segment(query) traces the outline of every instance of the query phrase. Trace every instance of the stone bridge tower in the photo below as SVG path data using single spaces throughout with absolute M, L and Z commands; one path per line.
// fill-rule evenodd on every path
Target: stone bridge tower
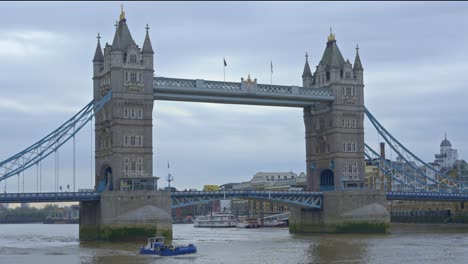
M 111 99 L 95 117 L 95 175 L 96 190 L 101 192 L 100 201 L 80 202 L 80 223 L 79 232 L 80 240 L 139 240 L 156 235 L 163 235 L 168 239 L 172 239 L 171 203 L 170 192 L 157 190 L 156 179 L 153 175 L 152 155 L 152 115 L 154 98 L 153 89 L 153 51 L 147 25 L 145 39 L 141 49 L 134 41 L 127 25 L 123 7 L 117 25 L 112 45 L 106 44 L 102 51 L 99 37 L 93 61 L 94 100 L 98 100 L 111 91 Z
M 112 99 L 95 117 L 95 178 L 96 189 L 100 191 L 153 189 L 156 183 L 153 178 L 152 131 L 152 114 L 154 98 L 153 91 L 153 51 L 147 27 L 145 40 L 141 49 L 133 39 L 126 22 L 125 14 L 122 9 L 119 21 L 115 24 L 116 28 L 112 46 L 106 43 L 102 52 L 99 38 L 93 62 L 94 70 L 93 78 L 94 84 L 94 99 L 97 100 L 112 90 Z
M 390 223 L 390 215 L 386 208 L 387 204 L 385 193 L 365 189 L 364 130 L 364 94 L 363 69 L 357 48 L 353 66 L 349 60 L 344 59 L 336 43 L 335 35 L 330 32 L 324 53 L 313 75 L 309 65 L 307 55 L 303 75 L 303 86 L 312 89 L 327 87 L 333 91 L 335 99 L 332 103 L 320 103 L 304 108 L 304 117 L 306 137 L 307 189 L 315 191 L 323 191 L 323 206 L 321 210 L 302 208 L 291 208 L 289 227 L 290 232 L 296 233 L 314 233 L 318 232 L 335 233 L 385 233 Z
M 320 103 L 304 108 L 304 117 L 306 137 L 307 189 L 316 191 L 339 190 L 346 188 L 359 188 L 364 186 L 365 167 L 364 152 L 364 94 L 363 69 L 357 48 L 353 66 L 349 60 L 345 61 L 336 43 L 335 35 L 330 32 L 324 53 L 313 75 L 310 68 L 307 53 L 303 76 L 303 86 L 312 89 L 326 87 L 331 88 L 336 99 L 332 104 Z

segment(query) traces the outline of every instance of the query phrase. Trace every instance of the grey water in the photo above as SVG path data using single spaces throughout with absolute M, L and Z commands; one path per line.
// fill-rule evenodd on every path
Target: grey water
M 195 243 L 198 249 L 198 254 L 172 257 L 138 256 L 138 247 L 146 242 L 136 243 L 82 242 L 78 241 L 78 224 L 0 224 L 0 263 L 37 264 L 66 263 L 66 264 L 81 263 L 117 264 L 124 263 L 254 263 L 423 263 L 468 263 L 468 225 L 432 225 L 394 224 L 387 235 L 300 235 L 290 234 L 287 228 L 270 228 L 250 229 L 230 228 L 226 229 L 196 228 L 188 224 L 173 225 L 174 243 L 179 244 Z

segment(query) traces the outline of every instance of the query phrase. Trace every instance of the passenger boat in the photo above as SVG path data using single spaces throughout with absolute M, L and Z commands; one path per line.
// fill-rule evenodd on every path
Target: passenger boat
M 288 227 L 288 223 L 287 221 L 275 220 L 274 221 L 268 222 L 264 222 L 263 227 Z
M 198 216 L 194 221 L 194 227 L 236 227 L 237 223 L 238 223 L 237 218 L 230 213 L 228 212 L 218 212 L 211 215 L 205 216 Z
M 259 219 L 254 217 L 245 217 L 243 218 L 238 220 L 238 224 L 236 226 L 240 228 L 256 228 L 261 227 L 260 222 L 259 224 Z
M 140 249 L 140 254 L 149 255 L 172 256 L 188 254 L 196 253 L 197 249 L 195 245 L 191 244 L 187 245 L 178 245 L 164 246 L 164 237 L 158 236 L 156 237 L 148 238 L 148 242 L 146 246 L 142 246 Z

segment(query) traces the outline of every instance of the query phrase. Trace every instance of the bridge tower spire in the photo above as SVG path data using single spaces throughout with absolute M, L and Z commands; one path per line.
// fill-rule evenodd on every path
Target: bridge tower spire
M 360 46 L 356 45 L 356 54 L 353 69 L 354 74 L 355 78 L 359 84 L 363 84 L 363 73 L 364 69 L 363 69 L 359 54 L 359 47 Z
M 305 57 L 305 61 L 304 70 L 302 75 L 303 83 L 303 87 L 312 87 L 313 83 L 313 75 L 312 75 L 308 60 L 308 54 L 306 51 Z
M 102 51 L 101 44 L 100 46 L 100 41 L 101 37 L 99 33 L 97 35 L 97 44 L 94 57 L 92 61 L 93 63 L 93 76 L 97 76 L 101 70 L 103 66 L 104 61 L 104 57 Z

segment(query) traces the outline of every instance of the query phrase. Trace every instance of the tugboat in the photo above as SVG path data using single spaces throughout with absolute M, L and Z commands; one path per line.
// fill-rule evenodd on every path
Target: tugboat
M 164 237 L 160 236 L 148 238 L 148 242 L 146 246 L 142 246 L 140 249 L 140 254 L 150 255 L 171 256 L 196 253 L 197 249 L 195 245 L 191 244 L 186 246 L 182 245 L 178 245 L 164 246 Z

